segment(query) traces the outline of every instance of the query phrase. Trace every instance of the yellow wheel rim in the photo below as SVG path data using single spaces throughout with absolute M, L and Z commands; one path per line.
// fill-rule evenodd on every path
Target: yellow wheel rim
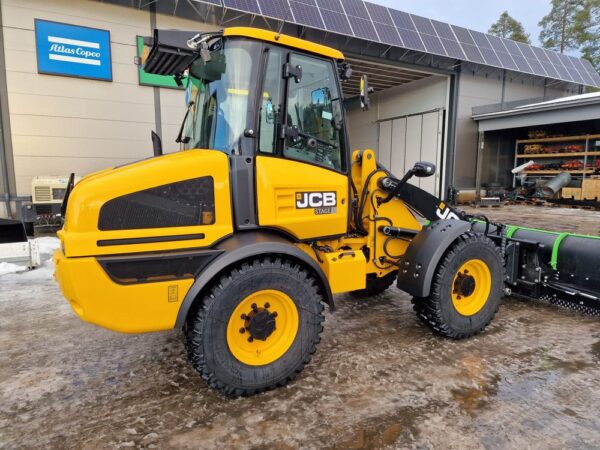
M 455 276 L 452 285 L 452 299 L 453 305 L 457 312 L 464 316 L 471 316 L 476 314 L 483 308 L 487 301 L 491 292 L 492 280 L 491 273 L 487 265 L 484 261 L 478 259 L 474 259 L 466 262 L 460 267 Z
M 294 301 L 286 294 L 277 290 L 260 290 L 244 298 L 237 306 L 229 319 L 227 326 L 227 343 L 230 351 L 239 361 L 248 365 L 259 366 L 272 363 L 284 355 L 289 349 L 295 340 L 299 326 L 299 313 Z

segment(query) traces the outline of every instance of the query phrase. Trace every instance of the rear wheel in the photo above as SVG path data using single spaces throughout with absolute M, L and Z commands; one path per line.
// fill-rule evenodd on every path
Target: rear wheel
M 430 295 L 424 298 L 413 298 L 413 307 L 419 319 L 440 335 L 457 339 L 469 337 L 481 331 L 490 323 L 497 311 L 501 302 L 504 271 L 503 266 L 503 259 L 496 245 L 488 237 L 468 233 L 460 237 L 446 253 L 439 264 L 433 279 Z
M 190 314 L 185 331 L 186 345 L 189 357 L 196 371 L 214 388 L 230 396 L 251 395 L 285 384 L 294 378 L 310 360 L 320 339 L 324 317 L 322 299 L 314 279 L 302 267 L 286 260 L 263 258 L 245 263 L 221 277 L 202 301 L 201 305 Z

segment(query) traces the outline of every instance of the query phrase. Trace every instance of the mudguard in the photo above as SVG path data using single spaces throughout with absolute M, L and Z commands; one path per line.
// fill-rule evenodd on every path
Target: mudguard
M 224 252 L 200 272 L 192 286 L 187 293 L 183 301 L 178 314 L 175 327 L 182 328 L 185 323 L 187 315 L 194 301 L 206 285 L 223 270 L 239 261 L 260 255 L 283 255 L 298 260 L 312 268 L 328 305 L 334 309 L 333 296 L 324 272 L 312 258 L 296 246 L 288 239 L 275 233 L 264 231 L 240 232 L 218 244 L 215 249 Z
M 399 267 L 397 283 L 398 288 L 415 297 L 425 297 L 429 295 L 435 271 L 444 253 L 460 235 L 471 229 L 471 223 L 461 220 L 447 219 L 435 221 L 421 230 L 411 242 L 405 254 L 399 262 Z

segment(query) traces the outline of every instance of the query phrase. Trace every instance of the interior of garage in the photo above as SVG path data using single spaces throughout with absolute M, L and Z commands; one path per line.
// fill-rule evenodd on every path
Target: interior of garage
M 369 86 L 374 88 L 370 98 L 370 109 L 363 112 L 358 101 L 351 102 L 348 109 L 348 116 L 350 145 L 352 149 L 362 149 L 371 148 L 377 152 L 379 162 L 399 178 L 418 161 L 423 160 L 435 163 L 438 168 L 435 177 L 414 179 L 411 182 L 433 194 L 440 195 L 443 171 L 447 113 L 449 106 L 449 77 L 382 63 L 350 58 L 353 69 L 361 74 L 368 74 Z M 358 94 L 358 77 L 354 77 L 353 81 L 344 86 L 344 95 L 350 98 Z

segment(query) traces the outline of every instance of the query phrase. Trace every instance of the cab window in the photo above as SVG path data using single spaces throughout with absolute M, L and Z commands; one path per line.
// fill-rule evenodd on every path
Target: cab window
M 333 66 L 331 62 L 303 55 L 291 54 L 289 62 L 294 69 L 299 66 L 301 70 L 301 76 L 298 81 L 292 77 L 288 79 L 286 126 L 297 128 L 298 136 L 286 136 L 283 151 L 284 157 L 297 160 L 304 161 L 340 171 L 345 170 L 345 162 L 342 151 L 343 146 L 342 107 Z
M 259 137 L 259 151 L 266 153 L 275 153 L 276 150 L 277 134 L 278 127 L 283 109 L 282 94 L 281 96 L 283 82 L 282 73 L 284 54 L 280 49 L 271 48 L 268 52 L 261 104 L 260 114 Z

